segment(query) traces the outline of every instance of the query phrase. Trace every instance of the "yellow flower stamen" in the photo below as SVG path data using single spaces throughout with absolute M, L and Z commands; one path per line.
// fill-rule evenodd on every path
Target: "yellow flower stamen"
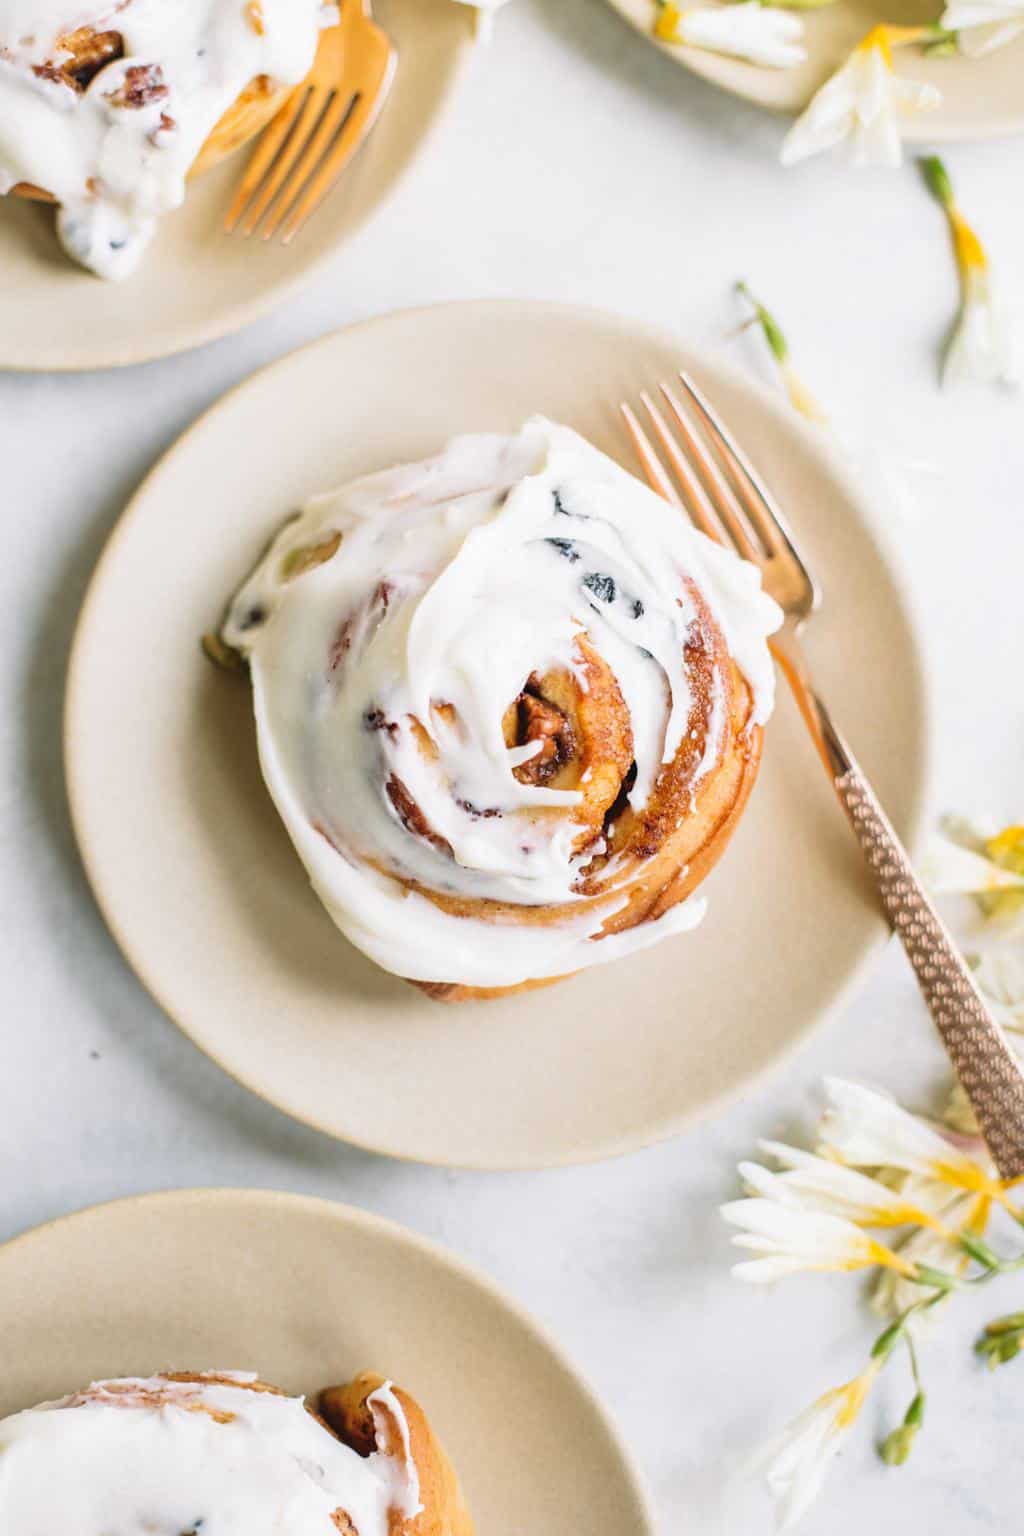
M 971 1235 L 979 1237 L 983 1236 L 986 1229 L 991 1211 L 992 1201 L 988 1195 L 980 1196 L 963 1228 Z M 1006 1187 L 1008 1188 L 1022 1180 L 1021 1179 L 1010 1181 Z
M 666 0 L 661 5 L 653 27 L 654 34 L 659 40 L 672 43 L 678 39 L 678 27 L 682 13 L 679 7 Z
M 986 842 L 986 851 L 993 860 L 1016 872 L 1024 874 L 1024 825 L 1011 825 Z
M 872 1360 L 862 1373 L 843 1386 L 826 1393 L 819 1401 L 822 1406 L 836 1401 L 840 1404 L 835 1416 L 836 1429 L 847 1430 L 857 1419 L 863 1407 L 868 1394 L 881 1368 L 882 1360 Z
M 985 852 L 993 863 L 1013 874 L 1024 875 L 1024 826 L 1011 825 L 985 843 Z M 1010 916 L 1024 908 L 1024 889 L 1001 889 L 980 894 L 978 898 L 980 905 L 987 916 Z
M 978 1165 L 948 1164 L 937 1162 L 932 1165 L 934 1176 L 949 1185 L 980 1196 L 986 1202 L 999 1204 L 1018 1220 L 1021 1215 L 1020 1209 L 1009 1197 L 1007 1191 L 1020 1181 L 1016 1180 L 1004 1182 L 992 1178 Z
M 979 238 L 964 217 L 957 206 L 953 204 L 947 211 L 953 239 L 956 258 L 961 274 L 965 276 L 972 270 L 984 270 L 988 265 L 987 256 Z
M 867 33 L 858 46 L 858 51 L 865 54 L 875 49 L 880 53 L 888 69 L 893 69 L 892 48 L 890 38 L 890 29 L 884 25 L 877 25 Z
M 933 1214 L 908 1204 L 889 1211 L 875 1213 L 870 1217 L 871 1224 L 886 1227 L 895 1227 L 909 1225 L 924 1227 L 942 1237 L 948 1238 L 952 1236 L 949 1228 Z
M 933 29 L 927 26 L 902 26 L 886 24 L 879 24 L 872 28 L 862 39 L 858 45 L 857 52 L 866 53 L 877 50 L 889 71 L 893 69 L 892 49 L 925 40 L 931 35 Z
M 870 1257 L 863 1261 L 864 1264 L 874 1265 L 893 1270 L 909 1279 L 915 1279 L 917 1274 L 916 1266 L 885 1245 L 869 1237 L 867 1240 Z M 850 1264 L 850 1268 L 862 1266 Z

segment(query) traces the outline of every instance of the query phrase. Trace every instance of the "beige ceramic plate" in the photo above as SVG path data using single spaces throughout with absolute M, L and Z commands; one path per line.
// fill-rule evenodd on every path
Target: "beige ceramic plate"
M 238 155 L 192 184 L 184 207 L 164 220 L 139 272 L 123 283 L 105 283 L 67 261 L 56 239 L 52 209 L 15 199 L 0 200 L 0 368 L 44 371 L 90 369 L 132 364 L 183 350 L 228 334 L 282 302 L 334 255 L 341 243 L 374 212 L 416 157 L 472 50 L 474 20 L 467 8 L 450 0 L 376 0 L 375 13 L 394 39 L 400 55 L 394 86 L 379 122 L 342 181 L 291 247 L 223 235 L 219 226 L 246 159 Z
M 801 13 L 806 24 L 807 61 L 798 68 L 784 71 L 768 69 L 702 51 L 659 43 L 651 34 L 655 0 L 609 0 L 613 7 L 664 52 L 718 86 L 767 108 L 798 113 L 869 29 L 880 22 L 915 24 L 934 21 L 941 10 L 940 0 L 837 0 L 820 11 Z M 982 59 L 959 57 L 928 59 L 914 48 L 899 51 L 899 71 L 911 78 L 932 82 L 943 94 L 941 107 L 908 120 L 904 136 L 911 142 L 959 141 L 994 137 L 1024 130 L 1024 42 L 1024 37 Z
M 653 1523 L 643 1492 L 608 1420 L 588 1389 L 536 1325 L 484 1280 L 440 1249 L 400 1227 L 342 1205 L 276 1193 L 200 1190 L 144 1197 L 98 1207 L 38 1229 L 0 1248 L 0 1416 L 68 1392 L 94 1379 L 178 1368 L 249 1368 L 291 1391 L 310 1394 L 368 1368 L 392 1377 L 420 1400 L 457 1467 L 479 1531 L 489 1536 L 558 1536 L 580 1531 L 589 1536 L 653 1536 Z
M 338 934 L 314 895 L 260 780 L 246 679 L 216 671 L 197 644 L 282 518 L 302 500 L 353 475 L 434 452 L 456 431 L 515 428 L 534 410 L 565 421 L 628 462 L 615 404 L 686 362 L 710 390 L 788 505 L 831 594 L 811 642 L 823 686 L 901 829 L 913 835 L 920 819 L 925 762 L 923 687 L 916 639 L 897 583 L 870 530 L 864 495 L 791 412 L 740 378 L 685 352 L 671 336 L 589 310 L 490 301 L 398 314 L 333 335 L 259 373 L 201 420 L 155 469 L 116 529 L 86 600 L 72 660 L 66 720 L 67 771 L 72 811 L 86 865 L 106 919 L 144 983 L 198 1044 L 250 1088 L 306 1122 L 379 1151 L 442 1163 L 485 1166 L 540 1165 L 599 1157 L 665 1137 L 751 1081 L 835 1003 L 883 932 L 850 834 L 788 697 L 770 727 L 761 782 L 726 859 L 707 884 L 711 913 L 700 931 L 549 989 L 497 1001 L 444 1006 L 373 967 Z

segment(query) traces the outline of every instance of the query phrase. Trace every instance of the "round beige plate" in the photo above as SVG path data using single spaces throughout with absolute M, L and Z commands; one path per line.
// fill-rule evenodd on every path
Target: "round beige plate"
M 246 160 L 244 151 L 191 184 L 184 207 L 164 220 L 139 271 L 123 283 L 104 282 L 67 261 L 56 239 L 52 209 L 13 198 L 0 201 L 0 368 L 44 371 L 94 369 L 137 363 L 187 349 L 233 332 L 284 301 L 316 272 L 376 209 L 415 160 L 472 50 L 474 22 L 468 7 L 447 0 L 376 0 L 375 14 L 395 42 L 400 57 L 394 85 L 378 124 L 337 187 L 292 246 L 221 234 L 221 221 Z
M 799 113 L 871 27 L 881 22 L 908 24 L 932 23 L 942 11 L 941 0 L 836 0 L 820 10 L 800 13 L 806 25 L 805 44 L 808 55 L 805 64 L 790 70 L 768 69 L 700 50 L 663 44 L 652 36 L 655 0 L 609 0 L 613 7 L 666 54 L 723 89 L 771 109 Z M 909 142 L 950 142 L 994 137 L 1024 130 L 1024 37 L 978 60 L 961 55 L 929 59 L 913 46 L 898 51 L 898 71 L 907 77 L 932 83 L 943 93 L 939 108 L 906 120 L 904 136 Z
M 154 470 L 115 531 L 86 600 L 72 660 L 66 720 L 67 773 L 73 815 L 89 876 L 110 925 L 144 983 L 196 1042 L 246 1085 L 299 1118 L 356 1143 L 415 1159 L 476 1166 L 541 1165 L 599 1157 L 668 1136 L 740 1088 L 792 1046 L 839 997 L 883 932 L 849 831 L 787 696 L 769 729 L 764 768 L 742 827 L 707 887 L 711 913 L 702 928 L 638 956 L 539 991 L 497 1001 L 444 1006 L 374 967 L 343 940 L 317 901 L 260 780 L 246 679 L 215 670 L 198 645 L 280 521 L 309 495 L 371 469 L 433 453 L 457 431 L 515 428 L 534 410 L 562 419 L 629 463 L 615 405 L 685 363 L 699 376 L 790 509 L 829 593 L 810 644 L 823 687 L 900 827 L 912 835 L 920 819 L 925 762 L 923 687 L 916 641 L 900 589 L 870 530 L 864 495 L 793 413 L 737 376 L 687 354 L 671 336 L 595 312 L 537 304 L 486 302 L 398 314 L 330 336 L 252 378 L 200 421 Z
M 104 1378 L 174 1369 L 252 1369 L 287 1390 L 310 1394 L 368 1368 L 392 1378 L 418 1398 L 452 1458 L 480 1532 L 492 1536 L 560 1536 L 576 1531 L 592 1536 L 653 1536 L 653 1520 L 634 1471 L 592 1393 L 536 1325 L 487 1282 L 441 1249 L 396 1225 L 346 1206 L 277 1193 L 198 1190 L 142 1197 L 101 1206 L 44 1226 L 0 1248 L 0 1417 Z

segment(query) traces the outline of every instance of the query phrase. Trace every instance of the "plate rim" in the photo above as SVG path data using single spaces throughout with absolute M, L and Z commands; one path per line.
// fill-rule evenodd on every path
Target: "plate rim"
M 941 116 L 927 115 L 922 119 L 911 118 L 904 124 L 901 135 L 904 143 L 912 145 L 976 143 L 1008 138 L 1024 134 L 1024 97 L 1016 117 L 1002 115 L 991 123 L 978 124 L 961 129 L 943 123 Z M 675 46 L 661 41 L 645 29 L 628 10 L 624 0 L 607 0 L 608 5 L 631 31 L 643 38 L 660 53 L 715 88 L 778 118 L 795 118 L 798 114 L 791 109 L 776 103 L 762 101 L 744 91 L 724 83 L 701 64 L 701 49 Z M 1024 53 L 1024 38 L 1020 45 Z
M 52 1235 L 53 1231 L 118 1211 L 127 1212 L 140 1206 L 243 1205 L 250 1204 L 266 1213 L 278 1205 L 366 1231 L 415 1250 L 482 1293 L 530 1333 L 572 1385 L 601 1426 L 610 1447 L 618 1458 L 624 1481 L 646 1526 L 638 1536 L 657 1536 L 653 1499 L 644 1475 L 614 1416 L 583 1372 L 546 1324 L 486 1273 L 447 1246 L 394 1219 L 344 1201 L 282 1189 L 216 1184 L 207 1186 L 184 1186 L 131 1194 L 77 1208 L 17 1232 L 0 1245 L 0 1270 L 11 1250 L 28 1248 L 34 1239 Z
M 444 1159 L 339 1129 L 299 1105 L 285 1091 L 270 1097 L 265 1086 L 203 1039 L 165 1001 L 161 984 L 150 974 L 107 907 L 100 872 L 103 852 L 92 847 L 84 834 L 74 748 L 84 640 L 108 564 L 143 507 L 151 487 L 187 449 L 192 438 L 247 390 L 259 388 L 266 375 L 300 365 L 305 355 L 337 345 L 339 337 L 373 328 L 414 323 L 418 317 L 446 310 L 528 309 L 532 314 L 547 313 L 613 323 L 627 333 L 690 351 L 756 398 L 758 404 L 783 431 L 793 432 L 855 501 L 902 603 L 912 643 L 907 660 L 915 681 L 920 719 L 920 745 L 916 793 L 907 814 L 905 845 L 914 860 L 935 804 L 937 756 L 937 704 L 925 624 L 909 564 L 881 513 L 875 511 L 870 488 L 855 492 L 852 468 L 835 440 L 816 431 L 760 380 L 751 378 L 736 364 L 690 344 L 671 329 L 619 311 L 557 301 L 504 297 L 449 301 L 413 306 L 361 319 L 316 338 L 256 369 L 195 418 L 149 469 L 114 524 L 93 571 L 80 607 L 69 654 L 62 718 L 62 766 L 72 829 L 92 896 L 117 947 L 136 980 L 188 1042 L 248 1092 L 292 1118 L 345 1145 L 414 1164 L 478 1172 L 534 1170 L 589 1165 L 661 1145 L 718 1116 L 745 1095 L 755 1093 L 844 1008 L 861 987 L 872 964 L 893 935 L 879 909 L 860 956 L 817 1013 L 810 1014 L 772 1059 L 745 1073 L 701 1103 L 636 1132 L 551 1153 L 522 1151 L 513 1159 L 478 1155 Z
M 204 325 L 191 329 L 187 340 L 167 338 L 163 343 L 134 345 L 122 338 L 98 359 L 94 351 L 77 351 L 70 346 L 59 359 L 36 362 L 23 352 L 8 357 L 0 334 L 0 371 L 17 375 L 106 373 L 185 355 L 241 332 L 288 304 L 304 289 L 318 279 L 350 240 L 363 232 L 370 222 L 385 212 L 450 115 L 466 75 L 481 52 L 482 38 L 471 9 L 459 6 L 467 13 L 461 18 L 463 33 L 452 58 L 450 79 L 412 157 L 395 174 L 379 199 L 366 207 L 349 228 L 320 255 L 292 276 L 283 278 L 249 302 L 219 312 Z

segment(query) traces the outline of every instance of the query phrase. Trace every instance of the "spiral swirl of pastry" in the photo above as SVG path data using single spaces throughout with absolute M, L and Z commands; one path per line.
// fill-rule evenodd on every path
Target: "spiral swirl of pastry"
M 221 638 L 250 662 L 263 774 L 322 901 L 348 937 L 388 971 L 445 988 L 502 989 L 575 971 L 693 925 L 701 911 L 680 901 L 717 855 L 752 783 L 774 682 L 766 638 L 779 612 L 761 590 L 758 572 L 694 532 L 679 514 L 568 429 L 534 418 L 518 435 L 457 438 L 439 458 L 366 478 L 313 502 L 285 527 L 230 607 Z

